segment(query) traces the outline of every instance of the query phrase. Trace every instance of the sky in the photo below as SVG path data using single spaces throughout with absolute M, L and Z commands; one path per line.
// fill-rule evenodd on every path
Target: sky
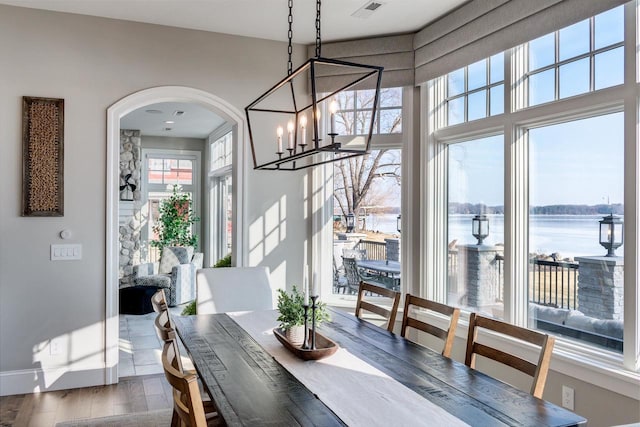
M 529 131 L 530 177 L 530 205 L 537 206 L 560 204 L 583 204 L 592 205 L 606 203 L 622 203 L 624 187 L 623 174 L 623 113 L 617 113 L 597 117 L 533 129 Z M 503 205 L 504 183 L 503 139 L 501 135 L 450 145 L 450 202 L 483 203 L 489 205 Z

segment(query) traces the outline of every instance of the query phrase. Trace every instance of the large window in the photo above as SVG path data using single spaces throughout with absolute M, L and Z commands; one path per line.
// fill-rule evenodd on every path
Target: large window
M 638 261 L 624 258 L 626 241 L 615 243 L 615 255 L 607 257 L 607 239 L 613 239 L 606 222 L 626 223 L 624 202 L 637 201 L 637 185 L 628 185 L 633 174 L 629 174 L 630 158 L 636 158 L 636 123 L 627 119 L 629 114 L 637 118 L 638 87 L 635 74 L 624 72 L 624 62 L 635 61 L 636 49 L 625 48 L 625 23 L 636 21 L 623 17 L 635 8 L 620 6 L 430 81 L 423 91 L 427 105 L 427 147 L 423 163 L 427 200 L 423 206 L 423 231 L 426 282 L 423 294 L 445 302 L 560 336 L 560 348 L 578 348 L 594 357 L 626 352 L 626 366 L 636 366 L 635 344 L 623 346 L 625 295 L 634 284 L 625 279 L 625 266 Z M 481 243 L 471 227 L 475 216 L 484 214 L 489 228 Z M 619 228 L 612 234 L 621 237 Z M 630 240 L 637 245 L 637 235 Z
M 527 52 L 527 64 L 522 71 L 527 87 L 527 99 L 522 103 L 523 107 L 536 105 L 616 85 L 622 84 L 624 79 L 623 67 L 624 61 L 623 43 L 624 37 L 624 8 L 621 6 L 534 40 L 525 45 L 523 50 Z
M 369 155 L 346 159 L 331 164 L 333 187 L 332 207 L 331 212 L 333 219 L 332 228 L 332 298 L 345 300 L 355 304 L 355 294 L 360 280 L 364 279 L 378 285 L 397 290 L 401 288 L 400 226 L 401 210 L 401 161 L 403 88 L 381 89 L 372 142 L 373 149 Z M 360 134 L 368 132 L 361 124 L 371 117 L 374 98 L 373 89 L 344 92 L 338 100 L 339 108 L 336 118 L 336 132 L 343 134 Z
M 502 281 L 504 236 L 503 136 L 500 135 L 448 144 L 448 253 L 447 262 L 448 280 L 447 299 L 449 304 L 489 313 L 498 317 L 503 317 L 503 285 Z M 472 226 L 481 219 L 485 225 L 482 229 L 474 230 Z
M 171 196 L 174 186 L 178 186 L 180 192 L 188 194 L 193 202 L 194 212 L 199 216 L 200 195 L 197 176 L 198 174 L 200 157 L 198 153 L 168 150 L 144 149 L 143 154 L 143 169 L 144 180 L 143 184 L 144 196 L 146 202 L 144 206 L 147 221 L 142 230 L 143 238 L 143 245 L 142 252 L 145 259 L 154 262 L 159 260 L 160 256 L 158 249 L 150 246 L 149 242 L 157 238 L 153 231 L 153 226 L 157 223 L 161 201 Z M 193 232 L 198 236 L 200 230 L 199 223 L 197 223 Z
M 504 54 L 501 53 L 469 65 L 448 74 L 446 78 L 446 100 L 447 111 L 446 120 L 448 126 L 484 118 L 503 113 L 504 109 Z
M 368 133 L 369 129 L 365 129 L 365 125 L 370 122 L 373 109 L 375 90 L 370 90 L 342 91 L 337 99 L 338 105 L 338 112 L 336 118 L 336 132 L 341 135 L 358 135 Z M 402 88 L 387 88 L 380 91 L 378 107 L 373 132 L 377 134 L 398 134 L 402 132 Z
M 232 166 L 233 160 L 232 155 L 233 131 L 224 131 L 221 136 L 212 135 L 209 139 L 209 185 L 210 233 L 209 237 L 210 243 L 210 255 L 209 264 L 213 265 L 218 260 L 232 251 Z
M 615 113 L 528 130 L 530 166 L 529 217 L 529 303 L 530 325 L 618 351 L 622 351 L 624 282 L 624 246 L 617 249 L 615 257 L 605 257 L 608 251 L 599 244 L 599 223 L 606 215 L 615 214 L 623 221 L 624 177 L 623 113 Z

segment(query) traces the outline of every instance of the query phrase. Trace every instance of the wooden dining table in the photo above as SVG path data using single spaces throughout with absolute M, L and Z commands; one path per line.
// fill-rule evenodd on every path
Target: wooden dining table
M 269 347 L 276 338 L 269 335 L 271 324 L 250 333 L 242 327 L 233 314 L 221 314 L 175 317 L 177 331 L 192 360 L 206 390 L 217 405 L 218 411 L 227 425 L 238 426 L 280 425 L 297 426 L 366 425 L 352 420 L 346 423 L 339 415 L 347 408 L 350 415 L 362 411 L 363 416 L 375 409 L 393 418 L 395 412 L 405 414 L 415 410 L 416 418 L 410 425 L 451 425 L 432 419 L 418 419 L 419 407 L 430 405 L 464 425 L 478 426 L 572 426 L 587 423 L 583 417 L 510 386 L 465 365 L 337 309 L 329 308 L 331 320 L 322 324 L 317 330 L 338 344 L 351 358 L 355 358 L 381 373 L 404 392 L 412 394 L 413 401 L 405 406 L 397 403 L 381 408 L 379 403 L 361 404 L 357 398 L 341 400 L 324 398 L 327 393 L 313 392 L 314 368 L 323 366 L 314 361 L 298 362 L 296 372 L 308 372 L 312 377 L 304 379 L 306 386 L 262 347 Z M 393 402 L 394 396 L 383 396 L 382 401 Z M 357 384 L 365 392 L 367 383 Z M 270 313 L 269 319 L 275 319 L 275 315 Z M 378 375 L 367 375 L 375 379 Z M 345 369 L 345 377 L 350 377 Z

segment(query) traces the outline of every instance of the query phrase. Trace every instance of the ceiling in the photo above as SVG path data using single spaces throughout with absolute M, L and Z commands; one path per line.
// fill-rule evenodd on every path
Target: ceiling
M 214 130 L 226 121 L 222 118 L 209 110 L 195 104 L 171 102 L 166 102 L 149 105 L 134 111 L 123 117 L 120 124 L 122 129 L 129 129 L 140 130 L 142 135 L 147 136 L 200 138 L 205 138 Z M 181 115 L 175 113 L 179 110 L 185 113 Z M 171 120 L 175 123 L 165 123 Z
M 287 40 L 287 0 L 0 0 L 2 4 L 125 20 L 282 41 Z M 373 0 L 380 5 L 376 10 L 361 17 L 365 6 L 372 4 L 371 0 L 322 0 L 322 42 L 362 38 L 371 36 L 397 34 L 416 31 L 469 0 Z M 143 135 L 204 138 L 225 121 L 222 118 L 198 105 L 179 103 L 163 103 L 148 106 L 131 113 L 121 119 L 121 129 L 139 129 Z M 309 44 L 315 41 L 315 2 L 311 0 L 294 1 L 293 42 Z M 172 114 L 178 110 L 185 111 L 184 115 L 177 117 Z M 160 113 L 147 113 L 157 109 Z M 172 120 L 176 123 L 164 123 Z
M 126 20 L 283 41 L 287 39 L 287 0 L 0 0 L 2 4 Z M 372 36 L 413 32 L 469 0 L 373 0 L 381 5 L 366 18 L 351 16 L 357 11 L 373 1 L 369 0 L 322 0 L 322 41 L 333 41 L 367 37 Z M 295 43 L 310 44 L 315 40 L 315 2 L 311 0 L 299 0 L 294 3 L 294 15 L 293 38 Z

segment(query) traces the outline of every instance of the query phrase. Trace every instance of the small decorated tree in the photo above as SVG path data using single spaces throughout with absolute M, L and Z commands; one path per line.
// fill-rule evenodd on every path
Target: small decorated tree
M 196 247 L 199 238 L 193 234 L 193 224 L 200 220 L 194 215 L 191 197 L 189 194 L 179 192 L 180 189 L 178 185 L 174 185 L 172 195 L 168 198 L 161 201 L 159 209 L 159 216 L 157 224 L 153 226 L 153 231 L 157 234 L 158 238 L 150 242 L 151 246 L 158 248 L 160 251 L 166 246 L 191 246 Z

